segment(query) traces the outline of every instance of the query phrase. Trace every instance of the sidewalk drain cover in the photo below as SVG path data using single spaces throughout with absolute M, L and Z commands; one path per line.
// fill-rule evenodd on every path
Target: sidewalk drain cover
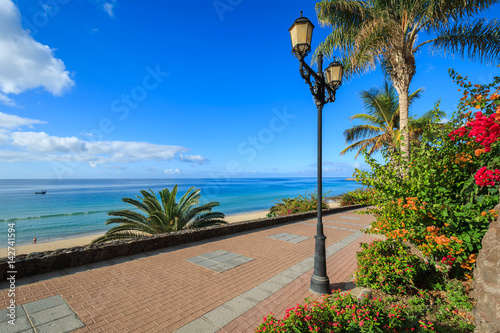
M 17 306 L 13 309 L 6 308 L 0 311 L 0 332 L 5 333 L 27 332 L 48 333 L 58 332 L 63 333 L 70 332 L 85 325 L 67 303 L 59 294 L 58 295 L 43 299 Z M 12 322 L 12 318 L 16 319 Z
M 271 236 L 267 237 L 270 238 L 285 241 L 293 243 L 299 243 L 305 240 L 309 239 L 309 237 L 297 235 L 286 233 L 281 233 Z
M 201 255 L 186 259 L 186 261 L 193 263 L 220 273 L 228 270 L 248 262 L 255 259 L 223 250 L 216 250 L 218 251 L 211 252 Z

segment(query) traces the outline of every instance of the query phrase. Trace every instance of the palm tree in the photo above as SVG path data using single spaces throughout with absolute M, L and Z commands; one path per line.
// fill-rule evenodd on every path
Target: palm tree
M 369 156 L 383 148 L 393 151 L 398 150 L 400 138 L 399 113 L 400 110 L 396 90 L 390 83 L 386 81 L 381 89 L 375 87 L 369 91 L 362 91 L 360 94 L 364 107 L 367 112 L 354 115 L 349 118 L 351 120 L 357 119 L 365 122 L 367 124 L 356 125 L 344 131 L 344 136 L 346 140 L 346 144 L 351 144 L 340 153 L 341 155 L 354 150 L 359 150 L 354 158 L 357 158 L 361 151 L 366 149 Z M 421 96 L 422 87 L 409 95 L 409 105 Z
M 339 49 L 342 54 L 342 62 L 345 68 L 346 77 L 365 72 L 380 63 L 385 73 L 391 80 L 399 95 L 400 117 L 400 127 L 402 131 L 401 150 L 405 158 L 409 161 L 410 143 L 408 123 L 408 99 L 410 83 L 416 71 L 415 55 L 424 45 L 432 46 L 435 52 L 456 54 L 463 58 L 489 63 L 497 61 L 500 51 L 500 21 L 494 20 L 488 22 L 483 18 L 471 22 L 464 19 L 487 9 L 499 0 L 479 0 L 475 1 L 441 0 L 430 1 L 426 0 L 323 0 L 316 4 L 317 15 L 320 23 L 333 27 L 332 33 L 320 45 L 317 50 L 331 56 L 333 49 Z M 418 43 L 418 38 L 431 37 Z
M 131 204 L 136 208 L 145 213 L 145 215 L 131 210 L 121 210 L 108 212 L 108 216 L 115 216 L 105 221 L 106 225 L 118 223 L 119 225 L 114 227 L 107 231 L 105 235 L 94 240 L 91 244 L 101 243 L 106 241 L 146 236 L 165 233 L 178 230 L 204 227 L 227 223 L 223 220 L 225 215 L 219 212 L 212 212 L 213 207 L 219 206 L 219 202 L 214 201 L 198 206 L 201 197 L 199 189 L 193 191 L 194 187 L 192 187 L 183 195 L 178 203 L 176 202 L 177 188 L 176 184 L 172 191 L 165 189 L 159 191 L 160 201 L 150 188 L 149 191 L 141 190 L 142 197 L 135 197 L 140 200 L 128 198 L 123 198 L 122 201 Z
M 440 110 L 438 106 L 439 104 L 439 100 L 436 104 L 435 108 L 416 118 L 410 117 L 409 120 L 409 125 L 410 134 L 409 134 L 412 145 L 416 145 L 420 144 L 424 131 L 432 125 L 437 125 L 439 129 L 444 130 L 445 128 L 445 123 L 443 122 L 443 118 L 446 117 L 446 113 Z

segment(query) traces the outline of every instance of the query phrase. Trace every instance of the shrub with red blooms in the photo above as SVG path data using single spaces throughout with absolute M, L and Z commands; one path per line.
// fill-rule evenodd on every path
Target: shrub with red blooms
M 279 319 L 272 313 L 265 317 L 263 321 L 255 331 L 256 333 L 281 332 L 285 333 L 296 332 L 319 332 L 323 333 L 334 332 L 354 332 L 358 333 L 367 332 L 435 332 L 433 322 L 418 320 L 418 315 L 406 306 L 390 302 L 392 300 L 368 299 L 361 305 L 349 292 L 341 295 L 340 290 L 334 290 L 331 295 L 325 295 L 322 301 L 313 301 L 287 309 L 284 317 Z
M 482 186 L 495 186 L 495 182 L 496 182 L 500 181 L 500 170 L 498 169 L 492 170 L 488 170 L 487 167 L 481 167 L 475 175 L 475 180 L 477 185 Z
M 470 121 L 465 125 L 453 131 L 448 134 L 451 139 L 455 140 L 456 136 L 463 137 L 466 133 L 469 138 L 475 138 L 475 141 L 485 147 L 484 152 L 491 152 L 491 145 L 499 139 L 500 135 L 500 108 L 498 108 L 496 113 L 486 116 L 479 110 L 475 115 L 475 120 Z
M 371 171 L 357 171 L 357 179 L 364 185 L 373 188 L 377 194 L 373 200 L 373 208 L 368 210 L 377 220 L 371 224 L 370 233 L 383 234 L 388 238 L 410 243 L 418 248 L 436 267 L 443 266 L 442 258 L 449 256 L 456 259 L 447 263 L 449 277 L 470 278 L 483 237 L 492 221 L 499 215 L 494 209 L 500 199 L 500 76 L 495 76 L 493 82 L 488 84 L 473 84 L 468 79 L 450 69 L 451 76 L 464 92 L 457 109 L 448 122 L 443 123 L 438 119 L 439 103 L 436 107 L 435 120 L 423 131 L 421 142 L 412 142 L 410 161 L 406 161 L 399 152 L 383 152 L 385 164 L 366 156 L 366 161 L 371 166 Z

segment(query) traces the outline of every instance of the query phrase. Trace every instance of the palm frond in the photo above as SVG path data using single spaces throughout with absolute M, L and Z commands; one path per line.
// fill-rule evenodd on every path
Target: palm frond
M 383 129 L 378 127 L 367 125 L 358 125 L 354 126 L 349 129 L 345 130 L 343 134 L 346 140 L 346 144 L 357 140 L 360 138 L 368 137 L 372 136 L 377 135 L 384 131 Z
M 497 63 L 500 55 L 500 21 L 496 20 L 488 21 L 484 19 L 479 19 L 469 23 L 458 23 L 448 28 L 442 28 L 437 31 L 437 37 L 429 41 L 432 45 L 433 52 L 445 54 L 450 53 L 459 55 L 463 59 L 477 60 L 483 63 Z
M 341 156 L 351 151 L 358 150 L 357 154 L 355 156 L 356 159 L 360 153 L 365 149 L 368 147 L 370 147 L 376 143 L 378 137 L 374 137 L 372 138 L 371 138 L 359 141 L 350 145 L 340 152 Z
M 143 215 L 134 211 L 128 210 L 121 210 L 117 211 L 110 211 L 107 216 L 114 216 L 128 221 L 132 221 L 140 223 L 146 223 L 147 218 Z M 108 221 L 115 220 L 117 219 L 115 218 L 110 218 L 112 219 L 108 219 Z M 106 222 L 106 224 L 113 223 L 118 223 L 116 222 Z

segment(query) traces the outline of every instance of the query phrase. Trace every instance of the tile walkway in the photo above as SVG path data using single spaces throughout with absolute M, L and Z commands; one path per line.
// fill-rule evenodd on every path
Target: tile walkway
M 62 304 L 43 310 L 46 318 L 37 324 L 56 324 L 61 318 L 81 320 L 82 326 L 71 328 L 75 332 L 177 332 L 181 333 L 226 332 L 240 333 L 253 331 L 266 315 L 271 311 L 281 317 L 287 308 L 303 302 L 306 297 L 317 299 L 322 296 L 309 292 L 309 284 L 312 273 L 316 219 L 307 220 L 285 224 L 149 252 L 143 254 L 119 258 L 81 267 L 30 277 L 16 281 L 16 304 L 22 308 L 44 300 L 61 300 L 68 306 L 63 310 Z M 375 238 L 361 232 L 374 218 L 369 215 L 359 215 L 352 211 L 324 216 L 327 253 L 327 269 L 332 289 L 352 289 L 351 277 L 356 265 L 355 255 L 361 242 L 368 242 Z M 7 282 L 1 282 L 0 287 L 0 309 L 5 309 L 10 301 Z M 0 324 L 6 321 L 7 312 L 1 312 Z M 36 316 L 36 312 L 27 312 L 26 321 Z M 69 331 L 56 327 L 52 333 Z M 20 324 L 23 317 L 21 309 L 17 314 Z

